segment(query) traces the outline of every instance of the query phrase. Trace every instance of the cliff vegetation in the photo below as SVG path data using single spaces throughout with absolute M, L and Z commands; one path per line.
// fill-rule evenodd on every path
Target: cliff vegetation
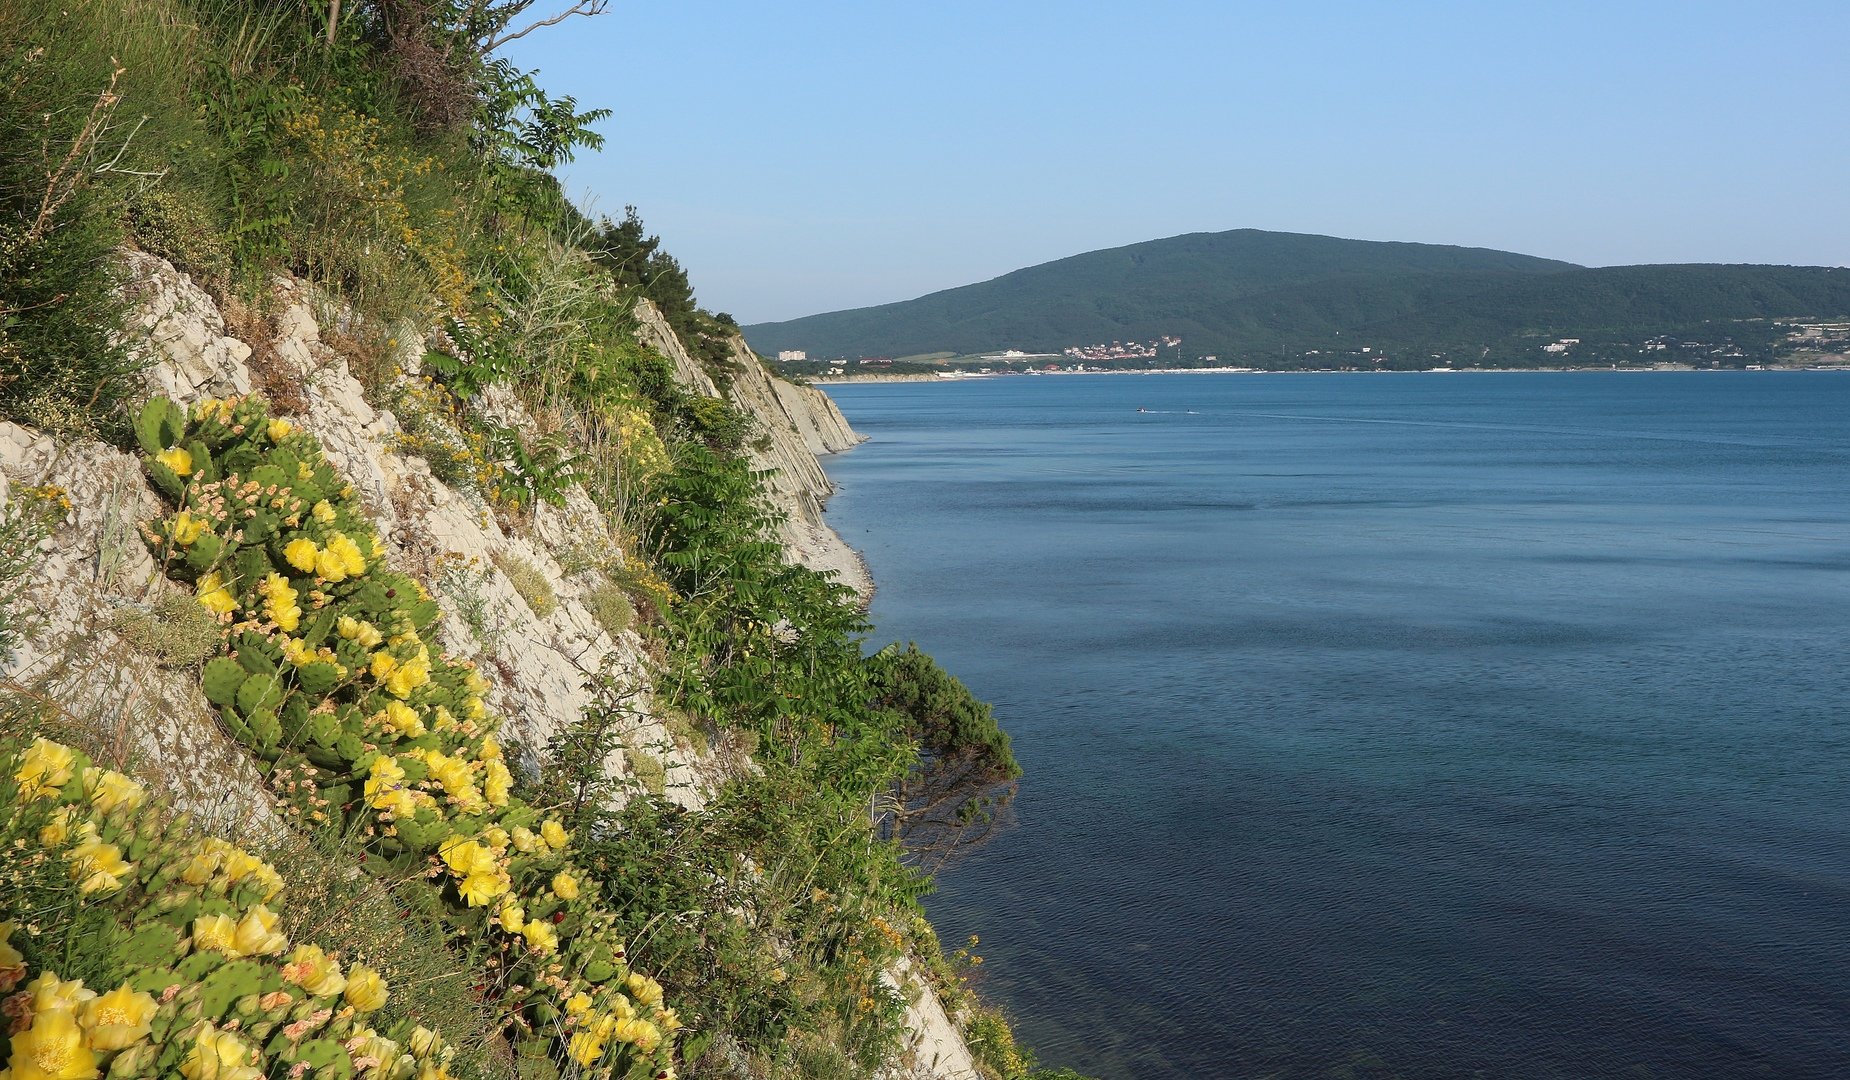
M 770 379 L 728 318 L 699 308 L 684 272 L 631 210 L 621 221 L 588 219 L 562 198 L 550 171 L 600 140 L 603 112 L 557 96 L 495 54 L 506 39 L 604 7 L 505 0 L 19 0 L 0 8 L 0 840 L 0 989 L 10 1021 L 0 1047 L 10 1077 L 323 1078 L 1048 1076 L 966 983 L 975 957 L 946 958 L 919 907 L 932 863 L 983 837 L 1006 805 L 1020 771 L 990 711 L 916 649 L 869 652 L 861 597 L 834 572 L 843 550 L 815 517 L 826 485 L 811 455 L 853 439 L 825 398 Z

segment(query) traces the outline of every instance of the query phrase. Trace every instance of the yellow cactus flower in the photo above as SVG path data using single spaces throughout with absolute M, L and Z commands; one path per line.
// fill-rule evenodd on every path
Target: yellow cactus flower
M 149 993 L 135 991 L 129 984 L 125 984 L 86 1003 L 79 1014 L 80 1023 L 87 1033 L 86 1043 L 92 1049 L 105 1052 L 121 1050 L 140 1042 L 150 1034 L 152 1020 L 159 1006 Z
M 75 754 L 71 748 L 39 737 L 22 756 L 20 765 L 13 778 L 19 783 L 21 796 L 30 799 L 50 796 L 70 780 Z
M 71 834 L 71 826 L 74 807 L 64 806 L 59 808 L 39 831 L 38 837 L 41 845 L 50 848 L 60 847 L 66 843 Z
M 364 965 L 356 964 L 350 970 L 342 999 L 358 1012 L 369 1013 L 383 1007 L 389 995 L 387 985 L 378 972 Z
M 677 1012 L 671 1008 L 660 1010 L 656 1017 L 656 1022 L 664 1031 L 672 1033 L 682 1027 Z
M 639 973 L 631 973 L 626 980 L 626 985 L 631 996 L 640 1004 L 653 1007 L 659 1005 L 663 999 L 663 989 L 655 980 Z
M 392 674 L 399 667 L 399 661 L 388 652 L 382 650 L 372 654 L 369 666 L 369 670 L 374 679 L 382 682 Z
M 576 880 L 568 873 L 561 871 L 551 880 L 551 888 L 554 894 L 562 900 L 569 901 L 577 899 L 580 894 L 579 886 Z
M 90 1080 L 100 1075 L 94 1051 L 85 1044 L 82 1028 L 70 1008 L 55 1008 L 35 1011 L 29 1029 L 12 1036 L 9 1076 L 14 1080 Z
M 426 728 L 419 713 L 399 701 L 391 701 L 375 718 L 384 726 L 409 738 L 416 738 L 426 733 Z
M 504 930 L 511 934 L 521 934 L 525 925 L 525 918 L 524 911 L 520 904 L 510 897 L 502 903 L 497 916 Z
M 573 1035 L 569 1041 L 568 1052 L 574 1061 L 582 1067 L 589 1068 L 603 1057 L 605 1050 L 604 1043 L 596 1037 L 595 1031 L 581 1031 Z
M 287 937 L 277 929 L 278 916 L 263 905 L 259 904 L 251 908 L 238 923 L 234 935 L 234 945 L 241 956 L 265 956 L 278 954 L 288 947 Z
M 485 761 L 494 760 L 502 760 L 504 756 L 502 749 L 492 735 L 487 735 L 482 738 L 478 755 L 480 759 Z
M 492 852 L 482 844 L 453 835 L 439 845 L 439 855 L 455 876 L 464 877 L 474 873 L 493 872 L 498 868 Z
M 653 1052 L 659 1045 L 662 1037 L 659 1029 L 649 1021 L 638 1018 L 633 1018 L 618 1021 L 611 1035 L 618 1041 L 632 1044 L 645 1054 Z
M 81 979 L 71 980 L 61 980 L 49 971 L 45 971 L 27 985 L 25 991 L 30 997 L 30 1008 L 34 1013 L 60 1009 L 76 1013 L 85 1003 L 97 997 L 94 991 L 88 990 Z
M 511 837 L 505 830 L 498 826 L 491 826 L 483 832 L 482 840 L 499 856 L 504 853 L 510 843 Z
M 204 574 L 196 583 L 196 598 L 200 604 L 216 615 L 222 615 L 236 610 L 238 606 L 237 600 L 226 586 L 222 577 L 217 571 Z
M 357 577 L 365 572 L 366 564 L 363 554 L 353 540 L 345 534 L 337 532 L 327 541 L 326 550 L 340 560 L 343 571 L 346 576 Z
M 489 759 L 484 766 L 483 791 L 488 804 L 498 808 L 506 806 L 511 796 L 512 776 L 506 766 L 499 759 Z
M 192 927 L 194 949 L 219 951 L 235 958 L 239 955 L 236 948 L 237 922 L 227 915 L 215 914 L 195 917 Z
M 331 583 L 337 583 L 345 580 L 348 575 L 345 563 L 338 554 L 326 548 L 321 548 L 317 554 L 315 568 L 317 576 Z
M 490 687 L 489 682 L 473 670 L 467 673 L 464 678 L 465 687 L 472 693 L 479 696 L 486 694 Z
M 195 516 L 183 509 L 176 515 L 171 524 L 170 533 L 173 543 L 178 546 L 189 546 L 196 542 L 208 527 L 208 522 L 204 519 Z
M 155 460 L 169 468 L 176 474 L 182 477 L 189 477 L 193 471 L 193 457 L 185 447 L 174 446 L 165 450 L 155 456 Z
M 263 860 L 240 849 L 227 844 L 223 853 L 222 867 L 228 881 L 233 884 L 238 884 L 249 878 L 253 878 L 265 886 L 264 900 L 273 897 L 281 888 L 280 876 L 271 865 Z
M 258 1051 L 234 1033 L 222 1030 L 209 1022 L 199 1028 L 192 1049 L 180 1065 L 180 1073 L 188 1080 L 261 1080 L 262 1072 L 256 1066 L 261 1059 Z
M 99 813 L 108 814 L 119 808 L 124 808 L 131 812 L 139 808 L 145 800 L 145 790 L 124 774 L 105 769 L 93 768 L 86 771 L 83 779 L 86 792 L 92 805 Z
M 533 853 L 541 844 L 540 839 L 531 831 L 523 827 L 516 826 L 511 832 L 511 842 L 516 851 L 526 854 Z
M 593 999 L 587 994 L 581 991 L 569 997 L 564 1004 L 565 1011 L 570 1015 L 579 1015 L 589 1011 L 593 1003 Z
M 315 570 L 320 552 L 316 544 L 311 539 L 299 538 L 289 542 L 285 547 L 283 554 L 288 563 L 296 569 L 304 573 L 311 573 Z
M 510 884 L 505 876 L 489 871 L 469 874 L 458 886 L 459 892 L 468 907 L 480 907 L 488 905 L 508 891 Z
M 123 878 L 133 872 L 134 865 L 123 859 L 121 850 L 116 844 L 108 844 L 92 839 L 78 845 L 70 850 L 66 856 L 71 865 L 69 871 L 71 878 L 79 882 L 79 892 L 86 895 L 111 892 L 121 887 Z
M 286 420 L 278 418 L 273 418 L 266 424 L 266 433 L 272 443 L 278 443 L 288 436 L 295 430 L 293 424 Z
M 566 846 L 569 840 L 569 834 L 557 819 L 549 818 L 542 824 L 540 835 L 543 841 L 554 850 L 561 850 Z
M 558 942 L 556 934 L 550 924 L 541 920 L 530 920 L 523 926 L 522 935 L 530 948 L 543 955 L 556 951 Z
M 317 522 L 324 524 L 332 523 L 336 517 L 336 513 L 333 507 L 325 498 L 316 502 L 311 510 L 311 516 Z
M 337 961 L 330 957 L 318 946 L 310 944 L 297 945 L 281 971 L 282 978 L 300 987 L 315 997 L 330 997 L 342 994 L 348 982 L 341 972 Z
M 383 640 L 382 632 L 370 623 L 347 616 L 341 616 L 337 621 L 337 633 L 343 638 L 355 641 L 363 647 L 369 649 L 377 647 Z
M 440 1054 L 443 1048 L 443 1041 L 438 1033 L 419 1024 L 412 1033 L 408 1042 L 408 1047 L 413 1057 L 421 1060 Z

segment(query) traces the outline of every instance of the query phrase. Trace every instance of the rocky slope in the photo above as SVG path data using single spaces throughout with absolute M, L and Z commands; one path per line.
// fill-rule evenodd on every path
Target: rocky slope
M 589 699 L 585 681 L 606 664 L 623 673 L 638 690 L 636 717 L 606 769 L 642 784 L 635 765 L 644 756 L 661 762 L 666 797 L 697 808 L 728 773 L 752 765 L 725 740 L 700 754 L 649 708 L 643 642 L 632 630 L 610 635 L 586 605 L 596 574 L 583 568 L 586 548 L 613 551 L 619 543 L 588 496 L 574 488 L 562 508 L 541 504 L 520 528 L 506 528 L 478 497 L 454 489 L 432 474 L 427 460 L 401 449 L 399 418 L 369 401 L 344 355 L 321 336 L 327 319 L 341 316 L 294 281 L 278 281 L 278 311 L 255 341 L 234 337 L 212 298 L 162 260 L 132 252 L 130 292 L 151 366 L 146 390 L 187 402 L 262 388 L 293 387 L 288 411 L 319 439 L 378 525 L 394 567 L 417 575 L 445 605 L 442 640 L 452 655 L 477 660 L 495 685 L 490 702 L 515 744 L 530 753 L 577 716 Z M 0 669 L 0 675 L 108 737 L 176 802 L 232 834 L 276 827 L 270 801 L 246 752 L 226 734 L 200 691 L 196 666 L 148 645 L 163 617 L 162 601 L 191 598 L 153 563 L 136 527 L 162 510 L 135 457 L 98 442 L 64 443 L 11 423 L 0 425 L 0 501 L 19 489 L 54 483 L 68 492 L 74 511 L 45 543 L 25 600 L 40 620 L 24 649 Z M 831 488 L 814 455 L 848 448 L 860 440 L 824 394 L 773 380 L 738 342 L 732 401 L 758 419 L 765 437 L 754 452 L 787 519 L 783 537 L 795 557 L 816 568 L 838 570 L 863 596 L 871 589 L 857 557 L 821 518 Z M 930 989 L 905 969 L 891 973 L 910 999 L 914 1042 L 900 1076 L 960 1080 L 977 1076 L 968 1048 Z M 644 307 L 640 337 L 670 357 L 689 388 L 712 394 L 713 385 L 653 311 Z M 418 347 L 407 342 L 397 362 L 414 368 Z M 536 579 L 555 603 L 535 603 Z

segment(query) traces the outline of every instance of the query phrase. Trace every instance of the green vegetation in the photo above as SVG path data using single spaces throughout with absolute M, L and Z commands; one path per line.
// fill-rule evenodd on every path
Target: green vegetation
M 1841 315 L 1850 311 L 1850 271 L 1829 268 L 1701 265 L 1588 268 L 1490 250 L 1238 230 L 1212 234 L 1193 234 L 1074 256 L 904 302 L 747 327 L 745 334 L 759 352 L 806 349 L 812 357 L 915 356 L 943 349 L 966 355 L 1008 348 L 1056 353 L 1067 347 L 1179 335 L 1186 345 L 1177 356 L 1164 349 L 1156 361 L 1117 366 L 1185 366 L 1210 353 L 1224 363 L 1270 368 L 1431 367 L 1437 359 L 1460 364 L 1562 362 L 1539 348 L 1560 336 L 1625 342 L 1634 348 L 1597 359 L 1637 359 L 1636 346 L 1653 336 L 1670 335 L 1711 344 L 1750 345 L 1762 335 L 1741 321 Z M 1742 350 L 1755 363 L 1766 356 Z
M 868 1076 L 895 1062 L 905 1005 L 885 977 L 908 951 L 945 965 L 917 903 L 931 883 L 917 865 L 939 840 L 966 843 L 990 826 L 1020 771 L 990 713 L 916 650 L 864 654 L 865 618 L 846 587 L 784 561 L 762 481 L 745 450 L 760 436 L 750 415 L 680 385 L 667 358 L 637 343 L 634 305 L 646 298 L 721 387 L 744 352 L 731 318 L 699 309 L 683 271 L 635 214 L 594 222 L 566 203 L 549 171 L 599 141 L 601 111 L 552 97 L 493 52 L 530 6 L 525 0 L 230 3 L 226 0 L 21 0 L 0 7 L 0 418 L 139 447 L 150 484 L 172 504 L 143 534 L 169 577 L 192 586 L 188 619 L 167 623 L 125 611 L 116 629 L 169 665 L 202 664 L 200 689 L 269 781 L 290 831 L 264 863 L 289 889 L 290 907 L 254 916 L 255 895 L 230 880 L 181 899 L 193 914 L 257 920 L 249 944 L 269 950 L 271 932 L 325 950 L 351 979 L 361 963 L 395 988 L 365 1037 L 350 1013 L 299 1047 L 223 1045 L 261 1054 L 269 1074 L 349 1075 L 345 1040 L 380 1037 L 422 1077 L 656 1076 L 672 1064 L 685 1077 Z M 485 566 L 438 554 L 426 583 L 383 566 L 365 510 L 280 397 L 137 406 L 139 354 L 122 333 L 121 246 L 173 260 L 254 328 L 274 313 L 270 281 L 286 272 L 326 290 L 351 312 L 327 333 L 375 400 L 405 423 L 399 446 L 515 531 L 576 486 L 590 496 L 618 549 L 574 554 L 574 572 L 598 571 L 592 613 L 608 630 L 639 629 L 655 662 L 652 706 L 679 745 L 733 754 L 731 776 L 697 812 L 678 807 L 661 746 L 639 740 L 641 689 L 606 670 L 581 721 L 549 746 L 499 747 L 479 674 L 427 644 L 446 604 L 480 643 L 493 645 L 510 621 L 485 598 Z M 1 839 L 33 850 L 8 866 L 0 917 L 33 916 L 26 967 L 110 986 L 118 976 L 182 987 L 151 1057 L 125 1059 L 120 1075 L 160 1074 L 212 1039 L 176 1017 L 210 986 L 214 1018 L 258 1040 L 252 985 L 316 1016 L 313 988 L 290 989 L 268 950 L 205 960 L 159 898 L 180 864 L 211 844 L 180 818 L 95 809 L 82 758 L 44 800 L 15 796 Z M 31 632 L 15 596 L 65 506 L 61 492 L 14 492 L 0 526 L 0 653 Z M 101 740 L 43 704 L 13 694 L 0 701 L 11 763 L 46 733 L 100 756 Z M 994 1013 L 964 998 L 990 1080 L 1021 1080 L 1032 1067 Z M 81 855 L 43 827 L 51 805 L 99 813 L 96 846 Z M 535 567 L 503 561 L 525 603 L 543 617 L 559 601 Z M 533 422 L 517 428 L 486 402 L 511 398 Z M 118 941 L 97 928 L 159 925 L 144 940 Z M 442 1024 L 444 1045 L 414 1035 L 418 1019 Z M 398 358 L 422 356 L 422 374 L 399 372 Z

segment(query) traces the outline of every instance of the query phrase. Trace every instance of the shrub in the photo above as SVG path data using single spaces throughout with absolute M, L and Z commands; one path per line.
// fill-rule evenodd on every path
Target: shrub
M 218 621 L 190 596 L 170 596 L 157 601 L 151 608 L 125 607 L 113 613 L 106 625 L 131 648 L 154 659 L 163 667 L 183 668 L 197 666 L 219 651 L 224 639 Z
M 508 552 L 495 552 L 492 557 L 495 564 L 508 579 L 511 585 L 533 613 L 540 618 L 550 617 L 557 609 L 558 604 L 556 595 L 544 573 L 533 564 L 521 557 Z
M 629 629 L 635 618 L 635 610 L 624 590 L 612 582 L 604 581 L 592 588 L 584 597 L 584 605 L 597 623 L 614 638 Z

